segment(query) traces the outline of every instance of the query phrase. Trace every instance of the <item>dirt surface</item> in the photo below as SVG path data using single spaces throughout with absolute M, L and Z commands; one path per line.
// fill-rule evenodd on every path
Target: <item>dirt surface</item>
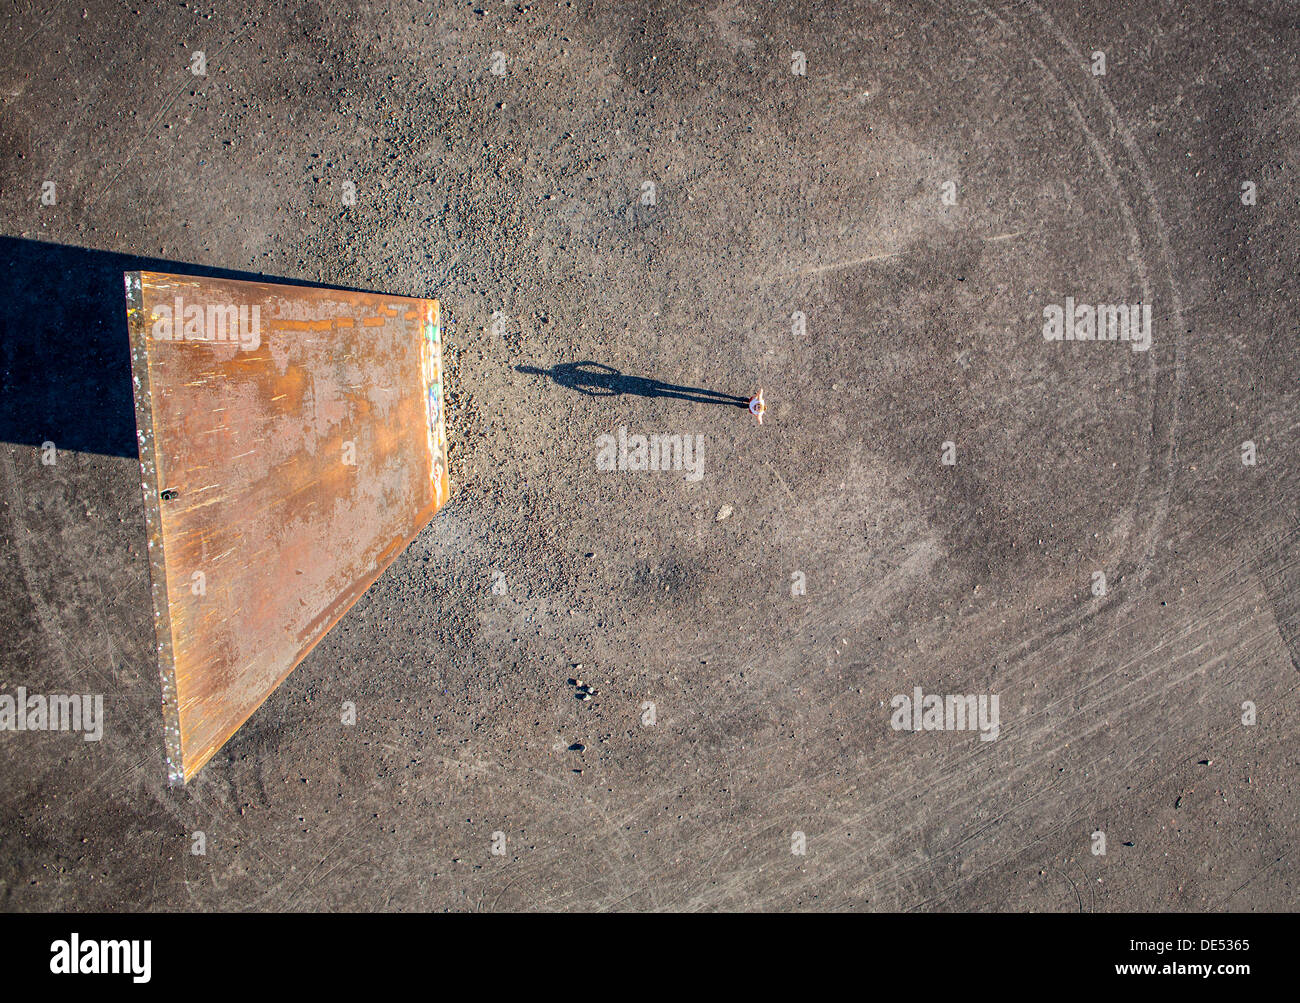
M 106 727 L 99 743 L 66 733 L 0 732 L 0 906 L 9 909 L 424 909 L 1249 910 L 1299 907 L 1300 511 L 1297 319 L 1300 18 L 1291 4 L 983 4 L 533 3 L 39 4 L 19 0 L 0 14 L 0 262 L 4 263 L 0 691 L 103 693 Z M 448 347 L 454 500 L 186 789 L 167 789 L 120 271 L 141 264 L 245 274 L 441 298 Z M 1045 307 L 1077 303 L 1150 305 L 1152 345 L 1045 340 Z M 701 435 L 701 474 L 597 468 L 600 435 Z M 1000 731 L 895 729 L 893 700 L 923 693 L 999 696 Z M 766 421 L 662 384 L 768 400 Z M 591 386 L 561 367 L 585 360 L 618 371 Z

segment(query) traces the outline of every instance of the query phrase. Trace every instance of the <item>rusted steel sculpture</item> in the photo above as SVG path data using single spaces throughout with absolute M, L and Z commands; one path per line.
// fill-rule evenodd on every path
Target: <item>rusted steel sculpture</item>
M 393 296 L 133 271 L 125 278 L 169 780 L 174 783 L 190 780 L 407 546 L 448 498 L 438 302 Z

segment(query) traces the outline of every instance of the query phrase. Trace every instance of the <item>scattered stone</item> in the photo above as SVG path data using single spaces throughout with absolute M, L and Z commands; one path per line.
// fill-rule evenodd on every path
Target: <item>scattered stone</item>
M 728 504 L 724 504 L 718 511 L 714 520 L 719 522 L 725 520 L 733 514 L 733 507 Z

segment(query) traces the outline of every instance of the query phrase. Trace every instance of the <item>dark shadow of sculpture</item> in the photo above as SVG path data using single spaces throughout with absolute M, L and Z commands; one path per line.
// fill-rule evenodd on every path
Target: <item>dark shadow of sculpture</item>
M 606 365 L 586 360 L 579 362 L 558 364 L 548 369 L 526 366 L 515 366 L 516 370 L 523 373 L 548 376 L 558 385 L 589 396 L 612 397 L 631 395 L 655 398 L 674 398 L 699 403 L 744 407 L 748 406 L 748 398 L 705 389 L 671 384 L 644 377 L 628 376 Z
M 124 456 L 137 456 L 136 428 L 123 272 L 146 270 L 212 278 L 227 278 L 320 288 L 318 283 L 10 237 L 0 237 L 0 442 L 28 445 L 51 441 L 61 450 Z

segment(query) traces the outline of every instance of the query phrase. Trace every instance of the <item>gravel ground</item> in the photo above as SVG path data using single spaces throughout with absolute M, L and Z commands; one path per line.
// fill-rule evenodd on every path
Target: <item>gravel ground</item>
M 0 691 L 103 693 L 105 736 L 0 733 L 0 906 L 5 909 L 422 910 L 1256 910 L 1300 907 L 1296 780 L 1300 671 L 1297 284 L 1300 141 L 1300 15 L 1292 4 L 1056 3 L 531 3 L 39 4 L 18 0 L 0 13 L 0 184 L 4 401 L 0 408 Z M 140 264 L 440 297 L 448 346 L 453 501 L 186 789 L 167 789 L 120 272 Z M 1150 306 L 1151 345 L 1045 339 L 1045 309 L 1075 303 Z M 896 697 L 924 694 L 998 696 L 998 731 L 895 729 Z M 601 435 L 699 435 L 695 471 L 600 470 Z M 769 401 L 766 421 L 663 385 Z M 579 361 L 618 371 L 595 388 L 573 378 Z

